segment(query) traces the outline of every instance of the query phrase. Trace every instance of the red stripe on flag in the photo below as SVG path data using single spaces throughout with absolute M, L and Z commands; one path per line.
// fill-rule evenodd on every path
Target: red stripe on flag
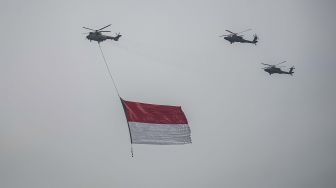
M 152 123 L 155 124 L 188 124 L 186 117 L 180 106 L 175 106 L 159 105 L 134 102 L 122 100 L 124 106 L 127 119 L 130 122 Z

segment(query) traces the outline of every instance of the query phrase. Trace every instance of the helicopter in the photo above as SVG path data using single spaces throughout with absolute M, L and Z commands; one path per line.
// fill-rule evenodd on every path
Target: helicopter
M 241 33 L 252 30 L 250 29 L 248 29 L 237 33 L 235 33 L 229 30 L 224 30 L 226 31 L 230 33 L 230 34 L 218 36 L 221 37 L 225 37 L 223 38 L 231 43 L 231 44 L 235 42 L 246 43 L 251 43 L 256 45 L 256 44 L 258 41 L 258 37 L 255 33 L 254 38 L 252 41 L 244 39 L 243 36 L 244 35 L 238 35 Z
M 277 73 L 278 74 L 288 74 L 293 75 L 294 71 L 293 73 L 294 68 L 295 70 L 294 66 L 291 67 L 288 72 L 286 71 L 281 70 L 280 66 L 277 67 L 277 65 L 279 65 L 286 62 L 287 61 L 284 61 L 275 65 L 273 65 L 262 63 L 261 64 L 268 66 L 261 69 L 264 69 L 264 71 L 269 73 L 270 75 L 273 74 Z
M 94 32 L 89 32 L 89 34 L 85 37 L 91 42 L 93 40 L 98 42 L 99 43 L 108 39 L 115 40 L 113 41 L 118 41 L 119 39 L 122 35 L 119 34 L 121 33 L 116 33 L 116 35 L 115 37 L 111 36 L 103 35 L 102 32 L 112 32 L 110 31 L 104 31 L 103 29 L 107 28 L 108 27 L 112 25 L 110 24 L 106 26 L 96 30 L 90 28 L 84 27 L 82 28 L 87 29 L 92 31 Z M 88 34 L 86 33 L 85 33 L 83 34 Z

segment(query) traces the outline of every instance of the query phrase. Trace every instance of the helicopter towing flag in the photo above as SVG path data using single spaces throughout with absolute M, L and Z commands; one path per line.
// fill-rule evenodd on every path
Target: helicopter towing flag
M 174 145 L 187 144 L 191 143 L 191 132 L 185 115 L 180 106 L 174 106 L 162 105 L 150 104 L 128 101 L 121 99 L 124 109 L 129 128 L 131 139 L 131 144 L 143 144 L 166 145 Z

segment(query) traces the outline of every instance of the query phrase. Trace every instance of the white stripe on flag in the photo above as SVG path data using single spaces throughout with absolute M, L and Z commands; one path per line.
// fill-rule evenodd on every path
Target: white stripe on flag
M 190 137 L 191 132 L 189 127 L 188 124 L 157 124 L 147 123 L 133 122 L 129 122 L 130 132 L 131 130 L 132 143 L 135 144 L 154 144 L 158 145 L 187 144 L 191 143 L 191 135 Z

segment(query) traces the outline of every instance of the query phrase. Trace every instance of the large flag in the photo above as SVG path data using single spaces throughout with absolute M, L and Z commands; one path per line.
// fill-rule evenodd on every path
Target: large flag
M 131 139 L 131 144 L 149 144 L 166 145 L 187 144 L 191 143 L 191 132 L 185 115 L 180 106 L 176 106 L 158 105 L 127 101 L 121 99 L 125 112 L 128 123 Z

